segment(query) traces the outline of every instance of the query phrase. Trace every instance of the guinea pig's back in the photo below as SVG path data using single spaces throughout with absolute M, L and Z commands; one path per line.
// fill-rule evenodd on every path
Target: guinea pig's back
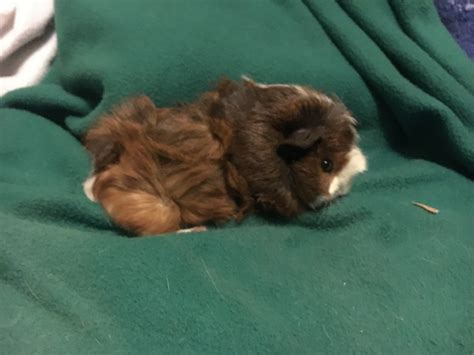
M 182 219 L 185 225 L 200 225 L 211 221 L 215 222 L 224 221 L 236 217 L 238 208 L 234 201 L 229 195 L 225 172 L 227 147 L 230 141 L 231 131 L 227 124 L 223 121 L 200 114 L 191 107 L 183 110 L 177 109 L 170 112 L 163 112 L 163 118 L 147 133 L 151 138 L 158 157 L 161 180 L 166 192 L 170 197 L 180 208 Z
M 165 109 L 163 113 L 159 112 L 158 117 L 157 124 L 145 128 L 145 134 L 159 150 L 165 150 L 170 153 L 174 151 L 177 160 L 190 161 L 199 161 L 213 159 L 219 159 L 224 153 L 221 144 L 214 137 L 207 122 L 191 118 L 184 112 L 176 112 L 171 114 Z

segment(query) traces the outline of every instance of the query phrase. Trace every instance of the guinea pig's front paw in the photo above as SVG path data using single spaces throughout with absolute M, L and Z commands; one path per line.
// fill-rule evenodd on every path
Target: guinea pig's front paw
M 179 234 L 184 233 L 204 232 L 208 230 L 205 226 L 198 226 L 194 227 L 185 229 L 181 229 L 176 232 L 177 233 Z

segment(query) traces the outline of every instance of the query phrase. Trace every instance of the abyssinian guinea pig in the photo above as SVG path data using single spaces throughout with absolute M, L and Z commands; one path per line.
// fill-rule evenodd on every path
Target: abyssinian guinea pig
M 148 98 L 144 96 L 129 99 L 104 116 L 87 132 L 84 144 L 93 157 L 93 172 L 83 185 L 88 198 L 100 203 L 116 224 L 138 235 L 153 235 L 176 231 L 201 230 L 205 224 L 224 222 L 233 219 L 240 220 L 254 210 L 273 213 L 288 218 L 307 210 L 319 208 L 337 197 L 347 193 L 354 176 L 366 170 L 366 158 L 358 147 L 358 138 L 355 128 L 355 120 L 342 103 L 308 87 L 293 85 L 263 85 L 244 77 L 241 81 L 222 80 L 215 90 L 205 93 L 195 102 L 171 108 L 159 108 Z

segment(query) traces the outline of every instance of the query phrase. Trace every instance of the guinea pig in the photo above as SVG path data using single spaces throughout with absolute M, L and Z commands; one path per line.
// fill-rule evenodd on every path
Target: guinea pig
M 359 147 L 355 120 L 343 103 L 309 87 L 296 85 L 264 85 L 243 77 L 242 81 L 222 80 L 215 89 L 203 94 L 197 101 L 171 108 L 157 108 L 150 99 L 144 96 L 129 99 L 98 120 L 85 136 L 84 142 L 93 159 L 93 172 L 84 184 L 85 193 L 91 200 L 98 201 L 114 221 L 123 228 L 139 235 L 154 235 L 177 231 L 192 231 L 203 230 L 203 225 L 221 223 L 234 219 L 239 221 L 253 211 L 277 214 L 285 218 L 290 218 L 308 210 L 321 208 L 337 197 L 348 193 L 353 177 L 367 169 L 366 159 Z

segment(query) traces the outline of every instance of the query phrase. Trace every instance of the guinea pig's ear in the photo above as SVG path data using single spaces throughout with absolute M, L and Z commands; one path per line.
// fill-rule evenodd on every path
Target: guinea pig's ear
M 289 135 L 279 146 L 277 150 L 277 154 L 283 159 L 288 162 L 300 159 L 306 155 L 310 149 L 317 145 L 320 141 L 322 136 L 320 131 L 318 130 L 307 128 L 302 128 L 296 130 Z
M 222 77 L 218 83 L 216 90 L 221 98 L 226 97 L 233 93 L 238 87 L 238 85 L 233 81 L 229 79 L 224 77 L 223 79 Z
M 112 133 L 100 126 L 92 129 L 86 134 L 84 141 L 87 150 L 91 153 L 93 162 L 94 172 L 99 172 L 103 170 L 108 166 L 118 162 L 124 148 L 114 138 Z
M 283 144 L 289 145 L 300 148 L 305 149 L 311 148 L 313 146 L 321 140 L 322 135 L 320 131 L 315 129 L 307 128 L 301 128 L 294 131 L 284 140 Z

